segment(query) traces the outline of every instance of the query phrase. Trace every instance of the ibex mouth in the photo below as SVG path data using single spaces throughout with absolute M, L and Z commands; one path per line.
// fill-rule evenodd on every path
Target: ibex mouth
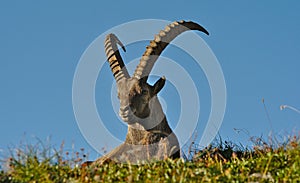
M 128 106 L 124 107 L 120 107 L 119 114 L 119 115 L 123 121 L 129 124 L 134 123 L 134 121 L 136 121 L 135 111 L 131 110 L 132 109 Z

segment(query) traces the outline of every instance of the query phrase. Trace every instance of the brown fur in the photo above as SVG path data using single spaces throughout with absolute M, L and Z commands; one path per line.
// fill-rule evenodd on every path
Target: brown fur
M 169 43 L 181 33 L 190 30 L 198 30 L 208 34 L 208 33 L 203 27 L 196 23 L 192 22 L 178 21 L 169 25 L 156 36 L 147 47 L 132 77 L 130 77 L 117 47 L 117 43 L 126 51 L 122 43 L 115 35 L 111 34 L 107 35 L 105 42 L 105 51 L 112 71 L 117 83 L 118 93 L 118 97 L 120 101 L 120 110 L 119 115 L 124 122 L 128 123 L 128 130 L 125 142 L 104 156 L 95 161 L 92 165 L 97 166 L 109 161 L 136 163 L 142 161 L 161 160 L 167 158 L 180 158 L 180 147 L 176 136 L 168 124 L 167 120 L 157 96 L 159 92 L 163 87 L 165 83 L 165 77 L 160 78 L 153 86 L 147 83 L 147 78 L 151 71 L 154 64 L 159 56 Z

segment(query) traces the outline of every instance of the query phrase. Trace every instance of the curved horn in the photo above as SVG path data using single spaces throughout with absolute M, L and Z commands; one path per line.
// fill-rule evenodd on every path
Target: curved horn
M 191 30 L 198 30 L 205 33 L 205 34 L 209 35 L 208 31 L 198 24 L 191 21 L 187 22 L 186 22 L 182 20 L 178 22 L 174 22 L 165 27 L 165 29 L 160 31 L 159 34 L 155 35 L 155 37 L 146 48 L 146 50 L 140 60 L 140 62 L 135 71 L 133 77 L 134 77 L 138 79 L 144 78 L 148 79 L 147 78 L 150 73 L 152 69 L 154 64 L 160 55 L 170 42 L 174 39 L 180 34 L 186 31 Z
M 119 44 L 125 53 L 126 51 L 126 50 L 124 46 L 118 38 L 113 34 L 109 34 L 106 36 L 105 43 L 105 52 L 107 56 L 107 59 L 110 65 L 111 70 L 116 80 L 116 82 L 119 82 L 123 77 L 128 78 L 130 77 L 124 63 L 119 51 L 118 48 L 117 44 Z

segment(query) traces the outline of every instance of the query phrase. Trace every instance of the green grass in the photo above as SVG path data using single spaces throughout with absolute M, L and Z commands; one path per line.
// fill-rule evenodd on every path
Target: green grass
M 0 182 L 251 182 L 255 181 L 262 182 L 300 182 L 300 142 L 299 137 L 294 136 L 283 144 L 269 145 L 259 138 L 253 144 L 254 148 L 250 150 L 236 145 L 232 143 L 220 141 L 215 145 L 213 145 L 203 150 L 193 149 L 190 152 L 190 160 L 183 161 L 184 159 L 159 161 L 151 163 L 137 165 L 125 164 L 116 164 L 110 163 L 97 168 L 81 168 L 80 165 L 87 160 L 87 156 L 82 148 L 79 152 L 63 152 L 63 145 L 60 150 L 56 150 L 39 142 L 34 145 L 26 145 L 18 147 L 11 151 L 10 156 L 2 164 L 2 168 L 0 174 Z

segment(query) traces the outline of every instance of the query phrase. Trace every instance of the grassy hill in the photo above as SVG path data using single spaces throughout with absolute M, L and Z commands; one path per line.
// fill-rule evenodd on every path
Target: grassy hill
M 189 160 L 182 160 L 184 159 L 159 161 L 137 165 L 127 164 L 116 164 L 110 163 L 97 168 L 87 167 L 83 168 L 80 166 L 86 159 L 86 155 L 83 148 L 77 152 L 63 152 L 62 148 L 58 150 L 44 146 L 40 143 L 33 145 L 26 145 L 17 149 L 17 151 L 11 152 L 11 157 L 3 161 L 0 176 L 0 182 L 257 182 L 300 182 L 300 142 L 299 137 L 294 136 L 284 143 L 276 146 L 268 144 L 260 139 L 257 140 L 251 149 L 246 149 L 236 148 L 236 145 L 226 142 L 220 142 L 203 150 L 195 150 L 191 151 Z

